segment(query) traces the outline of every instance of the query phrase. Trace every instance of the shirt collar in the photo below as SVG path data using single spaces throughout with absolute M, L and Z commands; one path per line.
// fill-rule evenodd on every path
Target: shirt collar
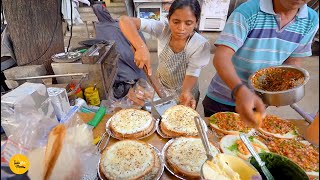
M 272 0 L 260 0 L 260 7 L 261 11 L 265 12 L 266 13 L 276 15 L 276 14 L 273 9 L 273 4 Z M 296 15 L 299 18 L 307 18 L 308 16 L 308 9 L 306 4 L 301 7 Z

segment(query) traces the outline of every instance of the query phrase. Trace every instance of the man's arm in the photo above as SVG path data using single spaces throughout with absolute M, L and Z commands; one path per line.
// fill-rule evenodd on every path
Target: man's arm
M 219 45 L 216 50 L 216 52 L 213 60 L 213 64 L 216 69 L 218 74 L 219 74 L 222 79 L 230 89 L 233 89 L 237 84 L 241 83 L 241 80 L 236 73 L 236 72 L 231 60 L 233 55 L 235 54 L 234 50 L 228 47 L 223 45 Z
M 285 60 L 283 64 L 286 65 L 291 65 L 300 67 L 301 65 L 302 59 L 304 58 L 296 57 L 290 57 L 286 60 Z
M 243 85 L 238 90 L 235 94 L 236 110 L 240 115 L 241 119 L 252 126 L 256 126 L 260 123 L 255 119 L 254 110 L 258 112 L 264 117 L 265 115 L 265 106 L 261 99 L 247 88 L 247 87 Z M 238 84 L 242 83 L 241 79 L 238 76 L 233 65 L 231 60 L 234 53 L 233 49 L 226 46 L 221 45 L 217 47 L 215 55 L 213 60 L 213 64 L 221 78 L 226 84 L 230 89 L 234 89 Z

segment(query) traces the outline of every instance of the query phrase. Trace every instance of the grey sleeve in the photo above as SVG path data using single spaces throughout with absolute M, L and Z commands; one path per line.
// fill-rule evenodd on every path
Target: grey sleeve
M 201 45 L 196 49 L 195 53 L 193 53 L 189 59 L 189 63 L 186 71 L 186 75 L 188 75 L 198 77 L 200 76 L 201 69 L 207 65 L 209 63 L 210 59 L 210 52 L 211 46 L 209 42 L 207 41 Z
M 166 25 L 166 23 L 164 22 L 151 19 L 146 19 L 140 18 L 141 22 L 140 28 L 139 30 L 143 32 L 145 32 L 157 38 L 159 38 L 163 33 L 165 29 Z

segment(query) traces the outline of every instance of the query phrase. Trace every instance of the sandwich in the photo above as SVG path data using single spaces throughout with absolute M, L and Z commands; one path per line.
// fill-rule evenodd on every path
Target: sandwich
M 101 156 L 100 164 L 99 165 L 100 171 L 106 179 L 120 179 L 124 180 L 149 179 L 154 179 L 158 173 L 160 169 L 160 163 L 159 158 L 155 151 L 146 143 L 141 141 L 133 140 L 123 140 L 119 141 L 105 149 Z
M 110 118 L 110 122 L 109 126 L 110 130 L 114 135 L 116 138 L 121 139 L 137 139 L 144 136 L 149 133 L 154 129 L 155 123 L 151 114 L 147 111 L 135 109 L 122 109 L 115 114 Z
M 176 174 L 181 175 L 187 178 L 200 178 L 200 172 L 202 164 L 206 161 L 207 158 L 206 153 L 201 140 L 200 138 L 186 137 L 182 137 L 175 139 L 168 147 L 165 152 L 166 161 L 170 167 Z M 215 146 L 210 143 L 210 146 L 213 154 L 218 154 L 218 151 L 215 147 Z
M 220 148 L 223 153 L 237 156 L 245 160 L 249 160 L 248 159 L 251 155 L 251 154 L 245 145 L 241 140 L 239 136 L 240 135 L 225 135 L 220 141 Z M 264 152 L 269 152 L 269 150 L 267 146 L 262 142 L 257 139 L 257 138 L 253 136 L 249 136 L 248 140 L 249 139 L 250 140 L 252 145 L 257 153 Z
M 319 153 L 317 149 L 316 149 L 312 146 L 306 141 L 299 141 L 295 139 L 276 139 L 275 137 L 275 139 L 271 141 L 267 144 L 270 151 L 276 153 L 280 155 L 285 156 L 298 165 L 304 170 L 309 177 L 319 177 Z
M 240 118 L 240 116 L 238 113 L 230 112 L 220 112 L 213 114 L 209 119 L 209 124 L 211 128 L 219 134 L 228 135 L 237 135 L 241 132 L 247 133 L 253 128 L 248 127 Z
M 257 129 L 259 131 L 265 135 L 278 138 L 282 138 L 289 139 L 297 137 L 298 135 L 296 126 L 291 122 L 287 120 L 282 119 L 277 116 L 273 115 L 268 115 L 264 118 L 263 118 L 261 127 Z
M 198 135 L 198 131 L 196 125 L 194 121 L 194 117 L 200 115 L 195 110 L 189 107 L 181 105 L 175 105 L 177 106 L 173 106 L 166 110 L 162 116 L 162 118 L 160 124 L 160 128 L 162 132 L 166 135 L 170 137 L 189 136 L 196 136 Z

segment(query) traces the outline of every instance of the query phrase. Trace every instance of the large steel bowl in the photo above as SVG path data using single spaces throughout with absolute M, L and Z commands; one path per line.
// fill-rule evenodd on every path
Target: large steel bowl
M 283 106 L 290 105 L 299 101 L 304 97 L 305 93 L 305 86 L 309 79 L 310 79 L 310 75 L 309 74 L 305 69 L 293 66 L 282 65 L 280 66 L 274 66 L 266 68 L 259 70 L 253 74 L 249 77 L 249 87 L 253 89 L 254 89 L 255 93 L 261 98 L 266 105 L 273 106 Z M 260 89 L 256 88 L 254 84 L 256 78 L 258 83 L 259 83 L 263 81 L 265 77 L 263 73 L 268 71 L 268 69 L 272 68 L 279 68 L 288 71 L 296 72 L 297 73 L 302 73 L 304 77 L 304 82 L 299 85 L 291 89 L 286 90 L 282 91 L 267 91 Z

